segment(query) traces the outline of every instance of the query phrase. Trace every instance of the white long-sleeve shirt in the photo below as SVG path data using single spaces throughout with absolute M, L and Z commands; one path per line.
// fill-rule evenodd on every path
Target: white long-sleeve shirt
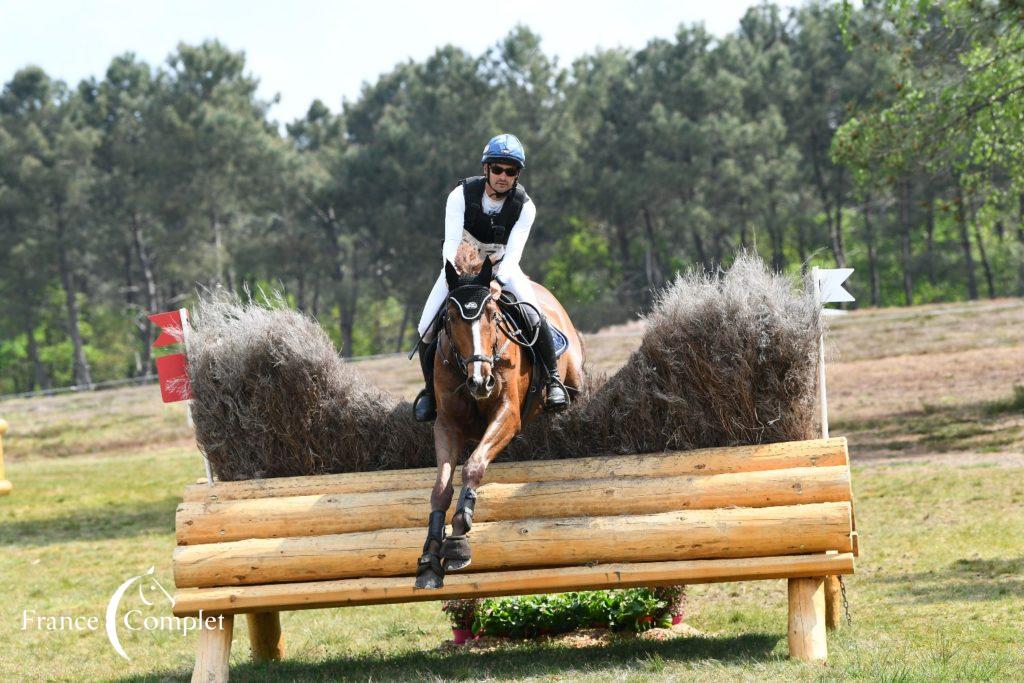
M 443 260 L 454 262 L 456 253 L 461 242 L 466 241 L 479 248 L 483 257 L 493 255 L 502 259 L 496 271 L 497 278 L 502 281 L 510 279 L 520 271 L 519 264 L 523 251 L 536 216 L 536 207 L 534 202 L 530 201 L 524 204 L 520 216 L 510 231 L 506 245 L 489 245 L 481 243 L 464 229 L 465 200 L 462 186 L 458 185 L 452 190 L 447 199 L 445 217 L 445 235 L 442 251 Z M 497 214 L 501 209 L 506 199 L 495 200 L 489 197 L 485 190 L 482 200 L 482 209 L 487 214 Z

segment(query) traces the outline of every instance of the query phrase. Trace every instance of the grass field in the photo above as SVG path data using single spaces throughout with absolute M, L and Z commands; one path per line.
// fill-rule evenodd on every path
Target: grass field
M 451 634 L 436 604 L 292 612 L 282 616 L 288 660 L 269 666 L 249 664 L 244 619 L 234 633 L 233 680 L 435 680 L 468 678 L 594 680 L 734 679 L 1021 680 L 1024 674 L 1024 391 L 1024 314 L 1024 301 L 998 301 L 858 312 L 832 321 L 829 373 L 832 432 L 850 438 L 861 552 L 856 574 L 848 582 L 853 624 L 830 636 L 830 662 L 824 667 L 787 661 L 785 584 L 777 581 L 692 587 L 687 622 L 707 635 L 656 642 L 622 638 L 609 645 L 578 648 L 559 642 L 510 643 L 488 650 L 451 653 L 437 647 Z M 190 442 L 181 405 L 163 406 L 152 386 L 105 392 L 0 403 L 0 415 L 12 423 L 5 447 L 13 495 L 0 499 L 0 634 L 1 680 L 185 680 L 190 675 L 196 636 L 178 631 L 119 630 L 129 662 L 115 654 L 103 629 L 104 610 L 117 586 L 153 567 L 156 579 L 170 591 L 174 510 L 184 486 L 202 474 L 201 460 Z M 612 372 L 639 343 L 639 324 L 588 339 L 596 369 Z M 416 391 L 417 368 L 403 359 L 380 359 L 360 364 L 379 384 L 408 397 Z M 132 592 L 121 603 L 138 609 L 137 618 L 169 614 L 166 600 L 150 589 L 151 608 Z M 30 615 L 80 617 L 80 629 L 48 630 Z

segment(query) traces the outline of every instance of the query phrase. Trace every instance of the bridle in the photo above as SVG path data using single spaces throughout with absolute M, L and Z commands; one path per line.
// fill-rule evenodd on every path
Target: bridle
M 459 371 L 468 381 L 469 375 L 468 366 L 472 363 L 477 362 L 486 363 L 492 367 L 505 360 L 504 353 L 513 339 L 508 330 L 504 312 L 499 309 L 499 319 L 495 321 L 495 327 L 506 337 L 499 350 L 497 335 L 495 337 L 491 355 L 475 354 L 464 358 L 458 351 L 453 342 L 453 337 L 451 331 L 451 320 L 448 314 L 449 304 L 454 303 L 459 312 L 459 317 L 466 322 L 472 322 L 483 316 L 490 293 L 490 288 L 480 285 L 463 285 L 450 291 L 446 299 L 443 314 L 444 331 L 448 340 L 447 346 L 454 358 Z M 463 303 L 456 295 L 472 292 L 481 293 L 480 290 L 486 291 L 488 296 L 483 299 L 483 303 L 477 303 L 478 308 L 474 311 Z M 442 358 L 442 364 L 451 365 L 447 358 Z

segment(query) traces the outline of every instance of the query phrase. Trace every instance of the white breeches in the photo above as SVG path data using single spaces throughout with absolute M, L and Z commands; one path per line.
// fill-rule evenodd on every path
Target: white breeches
M 523 307 L 530 320 L 530 325 L 536 325 L 538 321 L 534 306 L 539 311 L 539 304 L 534 290 L 532 281 L 517 267 L 499 278 L 503 289 L 511 293 L 519 300 L 530 304 L 534 307 Z M 439 274 L 425 304 L 417 329 L 420 336 L 424 337 L 428 327 L 432 323 L 448 294 L 448 289 L 444 269 Z M 436 334 L 436 330 L 431 330 L 431 334 L 425 340 L 430 342 Z

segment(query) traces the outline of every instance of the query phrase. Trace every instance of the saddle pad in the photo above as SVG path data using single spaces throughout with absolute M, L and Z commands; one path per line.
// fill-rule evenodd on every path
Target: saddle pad
M 549 327 L 551 328 L 555 351 L 555 355 L 556 359 L 565 353 L 569 346 L 568 336 L 555 326 L 549 323 Z

